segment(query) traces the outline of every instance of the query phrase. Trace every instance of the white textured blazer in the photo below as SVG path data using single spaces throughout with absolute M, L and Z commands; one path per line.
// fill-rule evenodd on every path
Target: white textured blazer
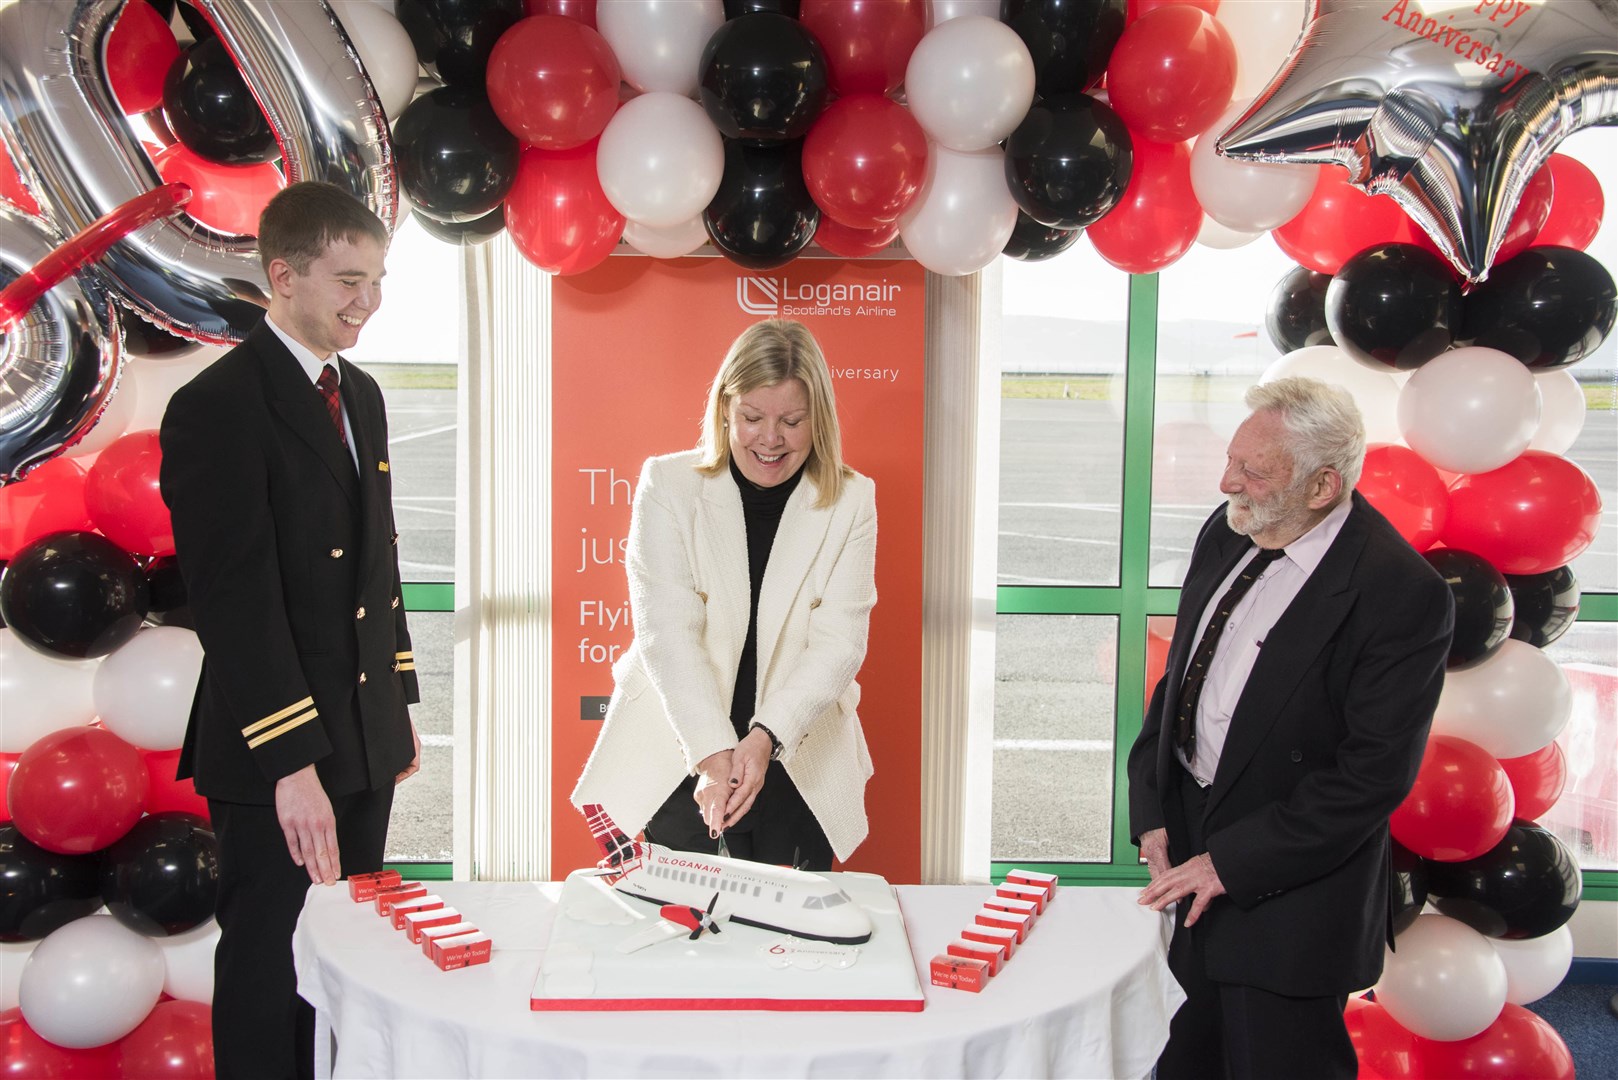
M 710 477 L 697 471 L 698 451 L 648 459 L 635 492 L 626 563 L 635 639 L 614 667 L 615 687 L 600 735 L 570 799 L 577 806 L 599 802 L 626 833 L 638 833 L 678 784 L 707 756 L 737 746 L 729 709 L 749 621 L 751 594 L 745 519 L 740 493 L 728 469 Z M 847 858 L 868 833 L 863 790 L 873 768 L 856 710 L 861 690 L 855 678 L 864 660 L 874 592 L 876 517 L 873 481 L 856 472 L 832 507 L 815 507 L 819 492 L 806 473 L 785 505 L 761 587 L 758 606 L 756 719 L 783 744 L 780 759 L 841 860 Z

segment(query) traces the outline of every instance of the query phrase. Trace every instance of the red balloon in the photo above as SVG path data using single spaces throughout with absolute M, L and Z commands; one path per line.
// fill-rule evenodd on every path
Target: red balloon
M 596 171 L 597 142 L 593 140 L 583 146 L 561 151 L 546 151 L 527 146 L 523 149 L 515 181 L 505 201 L 505 218 L 508 231 L 520 252 L 531 262 L 548 272 L 566 275 L 584 271 L 600 263 L 611 253 L 621 236 L 626 219 L 607 200 Z
M 285 177 L 270 163 L 240 166 L 222 165 L 203 159 L 178 142 L 156 152 L 153 162 L 163 180 L 170 183 L 183 183 L 192 189 L 193 197 L 185 209 L 199 223 L 224 234 L 256 236 L 259 216 L 272 197 L 286 185 Z
M 1166 671 L 1167 662 L 1171 641 L 1148 630 L 1146 641 L 1145 693 L 1149 699 L 1158 682 L 1162 679 Z
M 37 740 L 21 754 L 6 795 L 15 826 L 32 842 L 48 850 L 65 854 L 83 854 L 100 850 L 125 835 L 141 816 L 148 779 L 139 750 L 102 728 L 77 726 L 53 732 Z
M 824 212 L 820 218 L 813 240 L 828 253 L 847 259 L 859 258 L 876 254 L 889 247 L 898 236 L 899 227 L 897 221 L 868 230 L 854 229 L 840 223 Z
M 1536 237 L 1536 244 L 1562 246 L 1585 250 L 1600 230 L 1604 214 L 1604 199 L 1600 182 L 1592 171 L 1579 160 L 1564 154 L 1553 154 L 1540 172 L 1549 171 L 1553 182 L 1553 195 L 1549 216 Z
M 1184 142 L 1164 143 L 1135 139 L 1133 149 L 1133 172 L 1119 204 L 1086 230 L 1094 247 L 1111 265 L 1130 273 L 1152 273 L 1175 262 L 1191 248 L 1201 226 L 1203 214 L 1190 183 L 1190 146 Z
M 41 213 L 38 203 L 24 186 L 15 164 L 4 146 L 0 144 L 0 199 L 25 212 L 37 216 Z
M 1177 142 L 1199 135 L 1211 126 L 1230 103 L 1237 72 L 1234 43 L 1222 25 L 1207 12 L 1191 5 L 1176 4 L 1149 11 L 1125 28 L 1107 64 L 1108 101 L 1131 132 L 1152 141 Z
M 7 793 L 11 777 L 15 770 L 18 761 L 20 757 L 20 753 L 0 752 L 0 825 L 11 821 L 11 816 L 7 804 Z
M 1415 1076 L 1415 1045 L 1417 1037 L 1395 1021 L 1380 1004 L 1361 997 L 1351 997 L 1344 1008 L 1344 1023 L 1360 1064 L 1360 1077 L 1370 1076 L 1394 1080 Z
M 1188 5 L 1196 7 L 1212 15 L 1218 15 L 1219 0 L 1128 0 L 1126 18 L 1130 24 L 1143 15 L 1164 7 L 1180 5 Z
M 1578 465 L 1550 452 L 1529 450 L 1501 468 L 1485 473 L 1460 476 L 1450 488 L 1450 515 L 1443 534 L 1444 544 L 1482 555 L 1504 574 L 1523 575 L 1542 573 L 1568 564 L 1589 546 L 1597 532 L 1603 500 L 1590 476 Z
M 82 1049 L 67 1049 L 49 1042 L 28 1026 L 17 1006 L 0 1012 L 0 1078 L 7 1080 L 99 1080 L 118 1075 L 116 1052 L 113 1045 Z
M 151 4 L 134 2 L 125 3 L 108 39 L 105 54 L 109 84 L 123 111 L 129 115 L 144 113 L 161 107 L 164 83 L 168 70 L 181 52 L 170 26 Z
M 1505 835 L 1513 819 L 1514 805 L 1511 786 L 1501 765 L 1483 749 L 1468 741 L 1447 735 L 1431 735 L 1428 741 L 1415 783 L 1409 795 L 1392 814 L 1389 825 L 1394 838 L 1412 852 L 1435 861 L 1456 862 L 1478 857 L 1493 848 Z
M 86 471 L 70 458 L 56 458 L 37 467 L 23 480 L 0 487 L 0 561 L 9 561 L 22 546 L 46 534 L 61 531 L 91 531 L 94 526 L 85 502 Z
M 1554 200 L 1554 184 L 1552 170 L 1542 166 L 1527 185 L 1511 218 L 1492 265 L 1500 265 L 1535 244 L 1543 242 L 1537 239 L 1548 219 Z
M 215 1075 L 211 1029 L 211 1007 L 204 1003 L 172 999 L 159 1002 L 134 1030 L 115 1043 L 122 1076 L 130 1078 L 171 1078 L 175 1080 L 211 1080 Z
M 1499 760 L 1514 792 L 1516 818 L 1534 822 L 1555 804 L 1563 791 L 1567 776 L 1567 767 L 1564 753 L 1558 743 L 1552 742 L 1539 750 L 1527 755 Z
M 526 16 L 553 15 L 570 18 L 594 29 L 596 25 L 595 13 L 597 0 L 525 0 L 525 12 Z
M 906 108 L 877 94 L 861 94 L 836 100 L 817 118 L 804 141 L 802 160 L 803 178 L 816 205 L 847 227 L 869 230 L 894 222 L 914 202 L 926 176 L 927 144 L 925 133 Z
M 1434 467 L 1409 448 L 1396 444 L 1374 444 L 1367 447 L 1361 475 L 1356 488 L 1399 532 L 1417 551 L 1427 551 L 1441 534 L 1449 513 L 1449 498 L 1446 486 Z
M 1369 196 L 1348 182 L 1348 172 L 1340 168 L 1322 168 L 1311 200 L 1297 216 L 1271 232 L 1277 243 L 1291 259 L 1317 272 L 1335 275 L 1348 258 L 1368 247 L 1395 242 L 1413 242 L 1413 233 L 1420 233 L 1390 196 Z
M 826 57 L 830 90 L 837 96 L 867 93 L 881 95 L 891 93 L 902 84 L 909 60 L 925 31 L 925 3 L 921 0 L 802 0 L 798 18 L 818 40 Z
M 496 42 L 488 62 L 486 80 L 489 101 L 502 124 L 522 141 L 540 149 L 556 151 L 577 147 L 599 136 L 618 107 L 621 69 L 609 44 L 599 32 L 577 20 L 558 15 L 530 15 L 511 26 Z
M 205 819 L 210 819 L 207 799 L 197 794 L 192 779 L 176 780 L 175 776 L 181 749 L 162 751 L 143 751 L 142 755 L 148 780 L 144 807 L 147 814 L 178 811 L 197 815 Z
M 1528 1009 L 1508 1002 L 1494 1023 L 1479 1034 L 1468 1039 L 1446 1042 L 1416 1037 L 1416 1072 L 1423 1076 L 1450 1078 L 1487 1078 L 1491 1080 L 1574 1080 L 1575 1068 L 1571 1053 L 1553 1026 Z
M 102 450 L 90 470 L 84 489 L 85 503 L 96 526 L 107 538 L 133 554 L 148 556 L 164 556 L 176 554 L 171 517 L 159 489 L 161 454 L 158 431 L 146 430 L 125 434 Z

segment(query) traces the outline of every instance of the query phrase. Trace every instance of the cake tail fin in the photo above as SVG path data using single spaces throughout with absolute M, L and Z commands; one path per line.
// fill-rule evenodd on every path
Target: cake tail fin
M 580 808 L 586 817 L 592 836 L 604 856 L 597 864 L 604 868 L 617 868 L 639 860 L 644 854 L 642 845 L 626 836 L 610 817 L 601 804 L 587 804 Z

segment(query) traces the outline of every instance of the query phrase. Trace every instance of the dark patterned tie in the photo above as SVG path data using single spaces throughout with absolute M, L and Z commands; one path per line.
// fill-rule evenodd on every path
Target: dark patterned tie
M 1284 555 L 1284 549 L 1260 549 L 1243 568 L 1228 590 L 1219 601 L 1187 668 L 1183 679 L 1175 731 L 1175 746 L 1183 750 L 1187 761 L 1193 759 L 1196 733 L 1196 715 L 1201 692 L 1220 639 L 1232 611 L 1272 562 Z
M 324 399 L 329 414 L 341 441 L 347 447 L 346 431 L 344 425 L 337 370 L 330 364 L 326 363 L 315 385 Z

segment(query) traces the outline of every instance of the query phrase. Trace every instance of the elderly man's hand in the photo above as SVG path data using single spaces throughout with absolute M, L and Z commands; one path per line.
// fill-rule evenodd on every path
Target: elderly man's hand
M 1154 877 L 1150 884 L 1141 892 L 1139 902 L 1161 912 L 1170 904 L 1193 894 L 1195 898 L 1185 920 L 1185 926 L 1191 926 L 1199 919 L 1212 900 L 1226 891 L 1215 869 L 1210 854 L 1203 853 Z
M 1140 838 L 1140 852 L 1146 863 L 1151 879 L 1155 880 L 1170 869 L 1166 828 L 1157 828 L 1142 834 Z

